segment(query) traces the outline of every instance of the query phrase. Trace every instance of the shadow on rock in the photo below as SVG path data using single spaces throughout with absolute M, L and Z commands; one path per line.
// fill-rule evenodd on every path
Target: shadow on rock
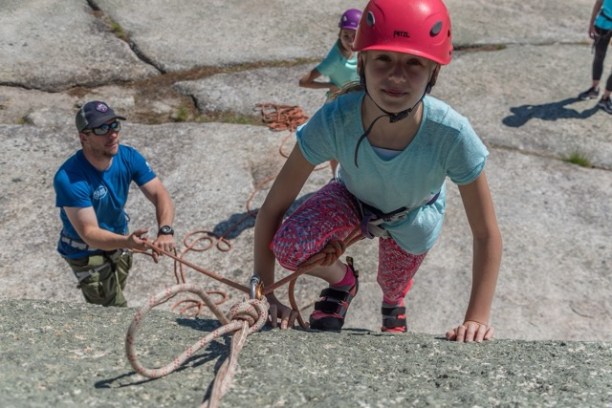
M 524 105 L 510 108 L 512 115 L 505 117 L 502 121 L 506 126 L 513 127 L 518 127 L 522 126 L 528 121 L 533 118 L 538 118 L 543 120 L 552 121 L 560 119 L 587 119 L 598 111 L 598 106 L 579 112 L 574 109 L 568 108 L 565 106 L 580 101 L 580 99 L 573 97 L 564 99 L 560 101 L 537 105 Z
M 215 226 L 212 232 L 212 235 L 218 238 L 223 237 L 223 239 L 236 239 L 243 231 L 254 227 L 258 208 L 247 212 L 233 214 L 226 220 L 222 221 Z M 302 196 L 295 200 L 288 210 L 286 215 L 288 216 L 292 213 L 314 193 L 310 193 Z
M 229 355 L 228 347 L 221 346 L 219 343 L 211 342 L 208 348 L 217 349 L 222 349 L 222 352 L 211 350 L 207 350 L 206 354 L 193 356 L 185 361 L 182 365 L 171 373 L 178 372 L 200 366 L 216 359 L 221 360 Z M 98 389 L 113 388 L 121 388 L 131 386 L 141 385 L 159 379 L 157 378 L 146 378 L 138 381 L 126 382 L 120 380 L 137 375 L 136 371 L 132 371 L 113 378 L 105 379 L 95 382 L 94 387 Z M 218 370 L 217 366 L 214 370 Z
M 222 363 L 229 355 L 229 350 L 228 346 L 217 341 L 210 341 L 207 346 L 205 354 L 192 356 L 172 372 L 179 372 L 186 369 L 200 366 L 216 359 L 217 360 L 214 370 L 216 374 Z M 155 378 L 148 378 L 137 381 L 127 382 L 128 380 L 121 381 L 138 373 L 134 371 L 128 373 L 122 374 L 116 377 L 97 381 L 93 386 L 98 389 L 109 388 L 121 388 L 129 386 L 140 385 L 157 379 Z M 211 332 L 219 328 L 221 325 L 219 321 L 215 319 L 185 318 L 177 318 L 175 322 L 179 325 L 184 326 L 200 331 Z M 223 336 L 226 344 L 229 344 L 229 336 Z

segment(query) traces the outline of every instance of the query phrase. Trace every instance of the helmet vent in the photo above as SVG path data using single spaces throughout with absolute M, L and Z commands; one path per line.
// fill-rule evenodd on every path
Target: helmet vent
M 373 27 L 375 24 L 375 19 L 374 15 L 370 10 L 367 15 L 366 22 L 368 26 Z
M 437 21 L 432 27 L 430 31 L 430 36 L 433 37 L 437 36 L 441 31 L 442 29 L 442 21 Z

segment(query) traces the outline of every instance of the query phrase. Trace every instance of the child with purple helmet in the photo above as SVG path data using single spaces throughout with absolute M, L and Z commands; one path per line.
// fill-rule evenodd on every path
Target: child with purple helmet
M 328 89 L 330 94 L 334 93 L 348 83 L 360 81 L 357 72 L 357 53 L 353 52 L 352 47 L 353 43 L 362 13 L 359 9 L 348 9 L 342 15 L 338 24 L 340 29 L 337 40 L 324 59 L 314 68 L 302 77 L 299 81 L 299 86 L 307 88 L 318 89 Z M 315 81 L 322 76 L 326 76 L 330 79 L 327 82 Z
M 359 77 L 357 70 L 357 53 L 352 51 L 352 47 L 356 33 L 362 14 L 360 10 L 352 8 L 345 11 L 342 15 L 338 24 L 340 29 L 337 40 L 324 59 L 314 68 L 302 77 L 299 81 L 299 86 L 302 87 L 316 89 L 328 89 L 327 96 L 327 100 L 343 87 L 352 82 L 359 82 Z M 336 174 L 337 162 L 333 159 L 330 163 L 333 177 Z M 322 76 L 326 76 L 330 79 L 325 82 L 316 80 Z

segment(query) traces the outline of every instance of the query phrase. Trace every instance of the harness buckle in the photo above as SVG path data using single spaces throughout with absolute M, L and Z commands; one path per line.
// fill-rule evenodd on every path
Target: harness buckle
M 406 218 L 409 212 L 415 208 L 402 207 L 388 213 L 384 213 L 378 209 L 363 202 L 357 199 L 357 201 L 361 217 L 360 228 L 364 237 L 371 239 L 375 237 L 386 238 L 390 237 L 388 231 L 380 224 L 395 222 Z M 426 198 L 421 205 L 431 205 L 438 199 L 440 192 Z
M 64 243 L 76 249 L 81 250 L 87 250 L 89 247 L 86 243 L 73 239 L 63 234 L 62 233 L 60 240 Z
M 390 236 L 388 232 L 385 228 L 380 226 L 382 224 L 397 221 L 405 218 L 410 209 L 402 207 L 389 213 L 384 213 L 377 209 L 358 200 L 361 216 L 360 228 L 363 235 L 367 238 L 372 239 L 376 237 L 386 238 Z

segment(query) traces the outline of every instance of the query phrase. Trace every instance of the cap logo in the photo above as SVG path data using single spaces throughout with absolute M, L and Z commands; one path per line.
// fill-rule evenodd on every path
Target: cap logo
M 397 37 L 408 38 L 410 37 L 408 33 L 409 32 L 395 30 L 393 34 L 394 39 L 395 38 Z
M 375 24 L 375 18 L 373 13 L 371 12 L 373 11 L 368 11 L 368 13 L 366 19 L 366 23 L 369 27 L 373 27 Z
M 108 107 L 106 104 L 102 103 L 98 103 L 96 106 L 96 110 L 103 113 L 107 112 L 109 108 Z

